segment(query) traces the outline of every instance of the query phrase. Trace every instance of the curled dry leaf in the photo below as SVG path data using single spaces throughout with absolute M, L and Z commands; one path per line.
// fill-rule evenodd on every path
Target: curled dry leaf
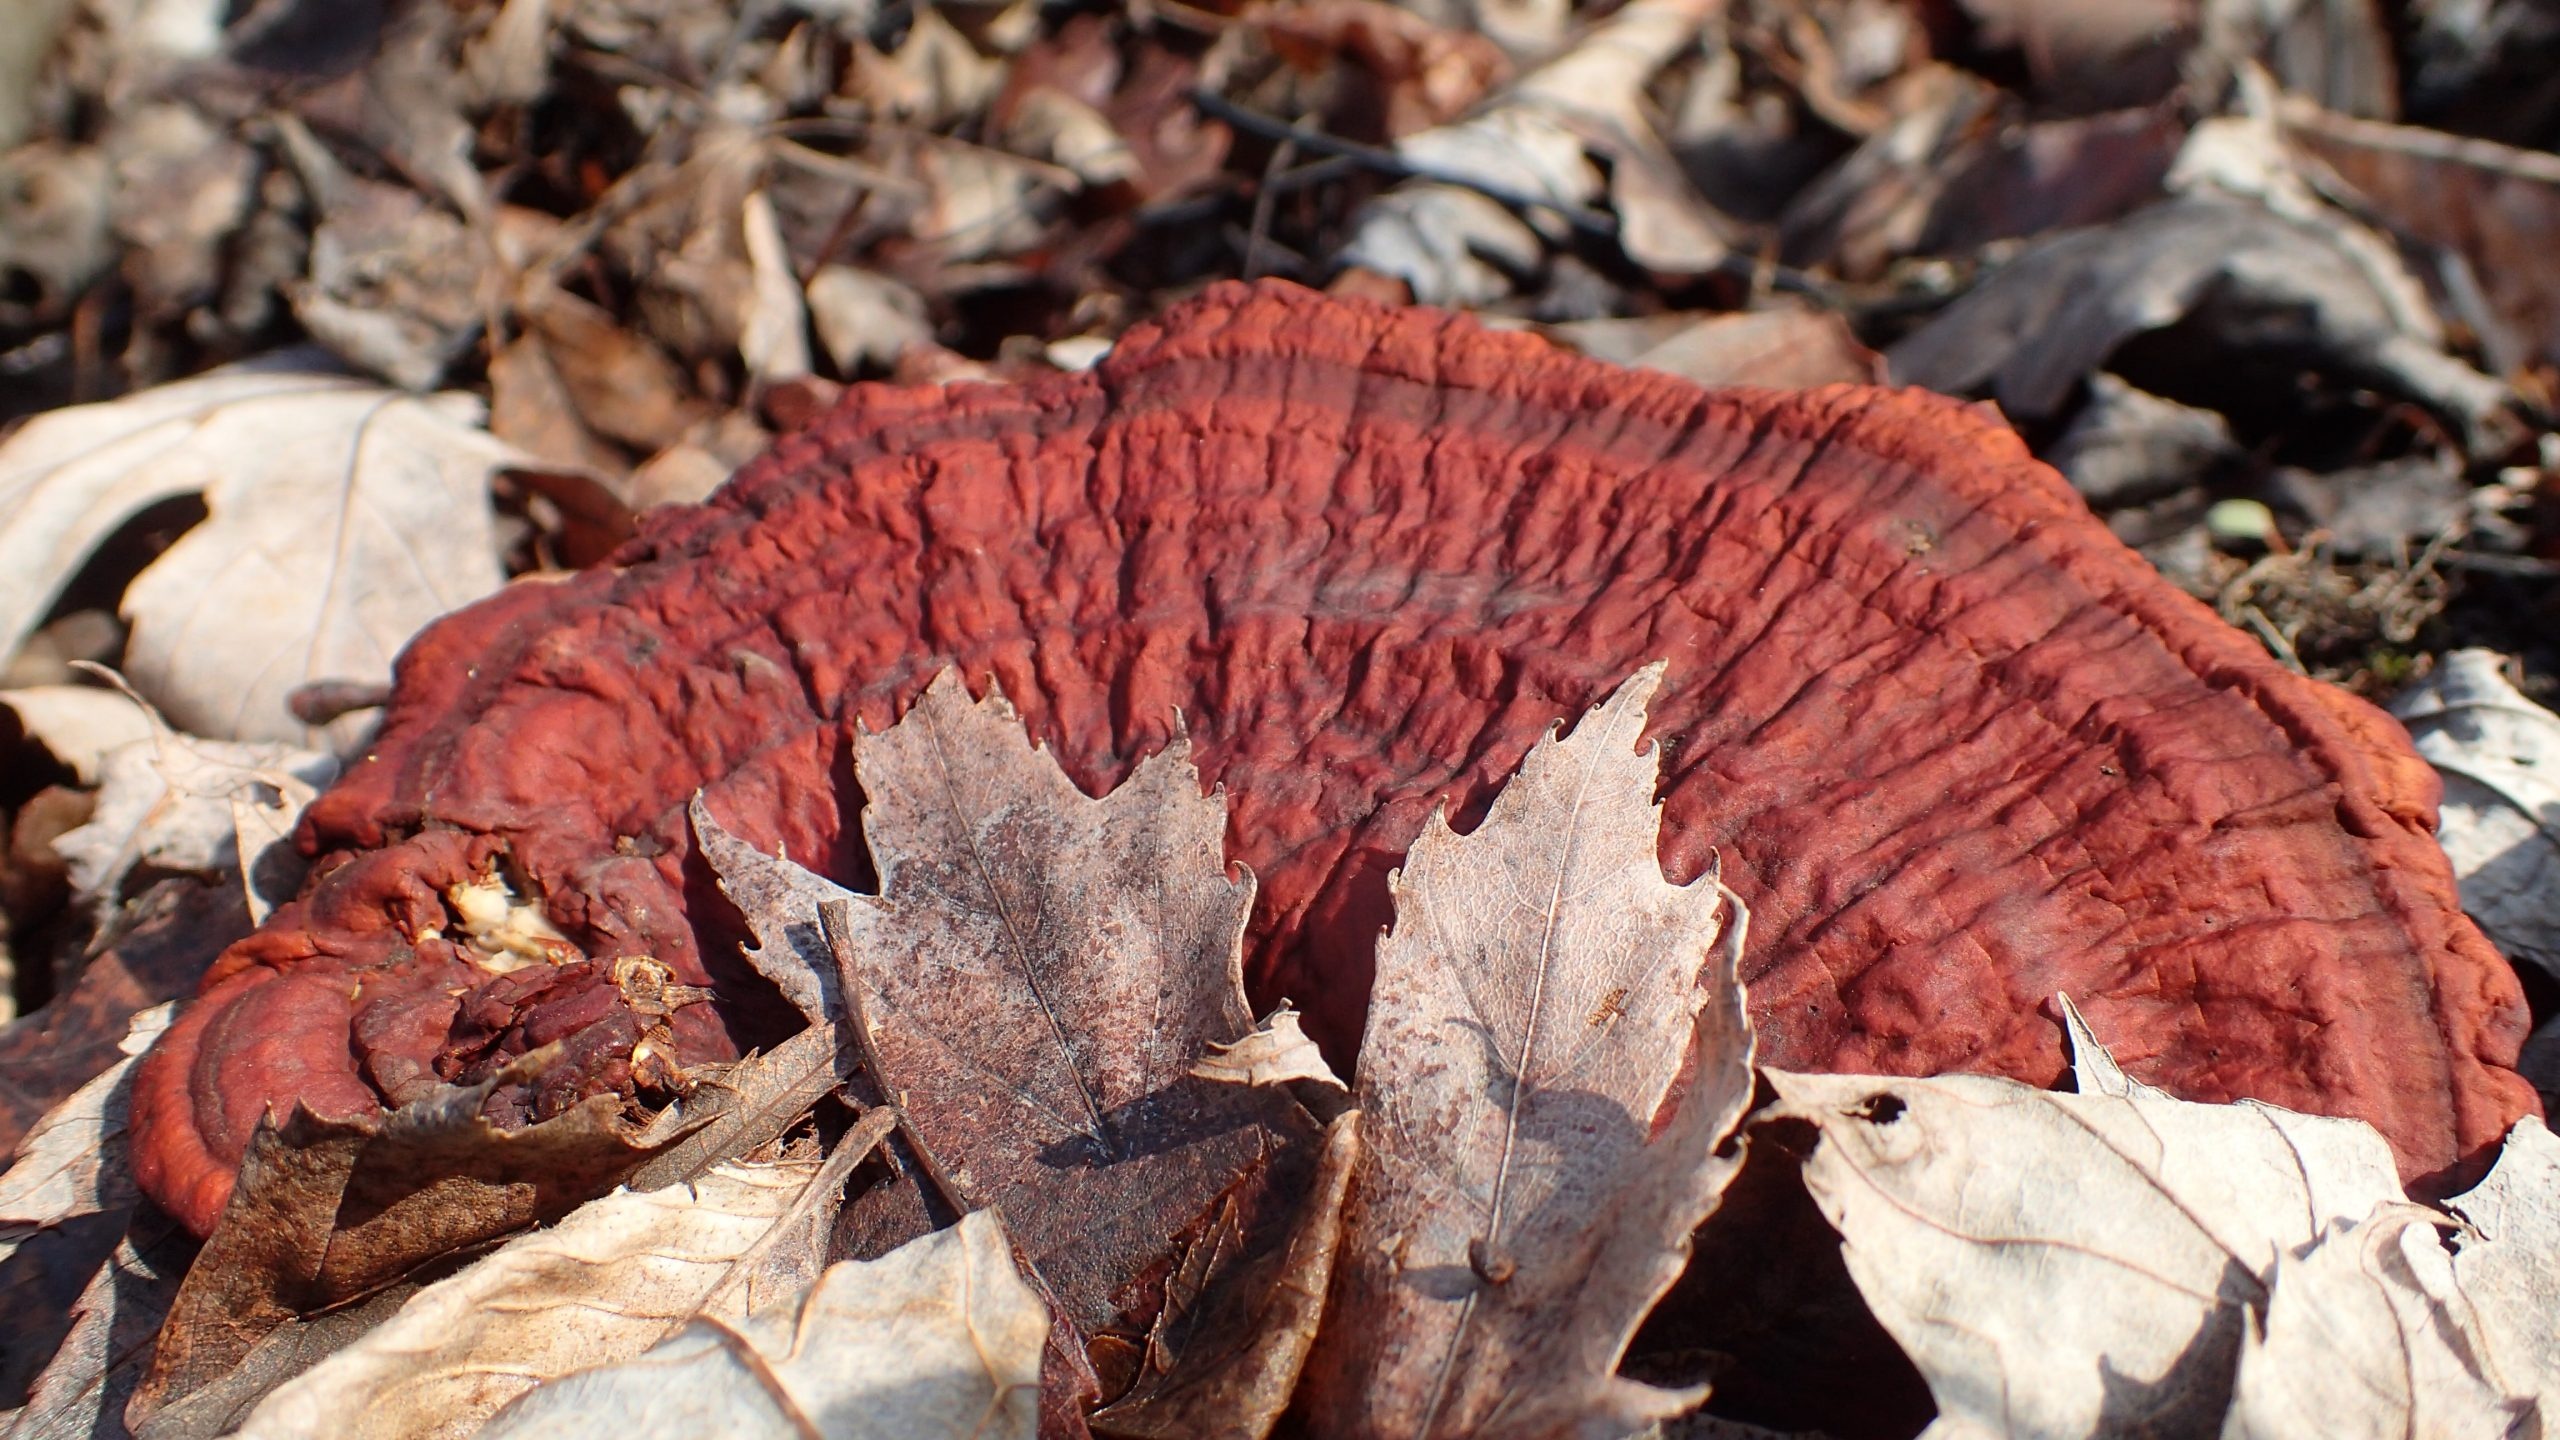
M 2264 1303 L 2276 1261 L 2402 1197 L 2389 1146 L 2365 1123 L 2292 1113 L 2249 1100 L 2221 1106 L 2183 1102 L 2126 1077 L 2073 1010 L 2066 1010 L 2080 1092 L 2052 1093 L 1991 1077 L 1951 1076 L 1920 1080 L 1766 1072 L 1781 1101 L 1754 1122 L 1758 1134 L 1783 1121 L 1809 1122 L 1820 1135 L 1804 1166 L 1805 1183 L 1842 1239 L 1845 1262 L 1873 1313 L 1926 1376 L 1940 1412 L 1932 1437 L 2039 1435 L 2123 1436 L 2208 1431 L 2227 1410 L 2247 1309 Z
M 1347 1089 L 1302 1027 L 1300 1013 L 1285 1004 L 1244 1037 L 1232 1043 L 1213 1042 L 1207 1056 L 1192 1067 L 1192 1075 L 1239 1085 L 1271 1085 L 1302 1081 L 1347 1094 Z
M 1461 838 L 1436 813 L 1395 882 L 1396 925 L 1381 943 L 1356 1088 L 1367 1143 L 1353 1182 L 1332 1309 L 1357 1321 L 1321 1331 L 1307 1368 L 1308 1406 L 1317 1433 L 1345 1436 L 1563 1436 L 1627 1430 L 1692 1409 L 1703 1394 L 1657 1389 L 1615 1373 L 1633 1331 L 1686 1265 L 1688 1240 L 1740 1163 L 1714 1153 L 1751 1098 L 1751 1033 L 1735 971 L 1746 923 L 1738 902 L 1712 876 L 1674 886 L 1658 862 L 1657 747 L 1636 744 L 1664 665 L 1641 670 L 1565 737 L 1542 739 L 1473 834 Z M 1687 1058 L 1691 1066 L 1675 1112 L 1662 1116 Z
M 2496 434 L 2508 396 L 2502 384 L 2444 352 L 2430 315 L 2409 313 L 2401 292 L 2415 285 L 2389 256 L 2369 253 L 2380 241 L 2339 214 L 2291 216 L 2254 200 L 2203 192 L 2152 207 L 2109 226 L 2055 232 L 2033 241 L 1989 279 L 1891 350 L 1889 360 L 1896 380 L 1953 393 L 1989 393 L 2009 415 L 2026 422 L 2058 416 L 2084 380 L 2134 337 L 2185 322 L 2235 354 L 2307 356 L 2343 380 L 2375 386 L 2426 404 L 2480 441 Z
M 298 856 L 288 855 L 283 878 L 270 861 L 271 848 L 287 837 L 301 809 L 339 772 L 335 757 L 280 742 L 225 742 L 180 735 L 155 722 L 152 738 L 127 744 L 103 758 L 97 804 L 88 822 L 58 837 L 53 846 L 66 863 L 75 894 L 104 911 L 116 904 L 123 880 L 136 866 L 210 874 L 238 870 L 254 922 L 299 881 Z
M 2444 783 L 2438 833 L 2457 878 L 2464 908 L 2509 957 L 2560 975 L 2560 717 L 2532 701 L 2505 679 L 2503 658 L 2491 651 L 2468 648 L 2446 655 L 2434 673 L 2396 698 L 2390 707 Z
M 603 1095 L 523 1130 L 499 1130 L 479 1114 L 491 1092 L 554 1059 L 557 1047 L 529 1054 L 475 1087 L 442 1089 L 392 1112 L 338 1120 L 302 1110 L 258 1128 L 220 1221 L 174 1305 L 131 1418 L 136 1422 L 218 1379 L 286 1321 L 385 1286 L 432 1260 L 566 1213 L 614 1184 L 674 1137 L 665 1126 L 640 1131 L 624 1121 L 619 1100 Z
M 261 1403 L 238 1432 L 246 1440 L 336 1437 L 358 1440 L 469 1435 L 497 1411 L 546 1380 L 634 1359 L 695 1317 L 821 1183 L 821 1174 L 844 1175 L 811 1159 L 718 1166 L 690 1183 L 645 1192 L 619 1191 L 580 1207 L 555 1226 L 511 1241 L 462 1272 L 421 1290 L 380 1327 L 280 1388 Z M 709 1311 L 733 1322 L 775 1302 L 750 1307 L 741 1288 Z
M 1102 800 L 1084 797 L 996 692 L 973 704 L 955 672 L 945 670 L 896 726 L 856 737 L 855 761 L 881 897 L 828 902 L 825 912 L 857 1031 L 953 1199 L 998 1210 L 1071 1321 L 1088 1332 L 1114 1324 L 1138 1297 L 1131 1288 L 1164 1263 L 1177 1236 L 1285 1149 L 1312 1150 L 1313 1122 L 1282 1092 L 1213 1084 L 1188 1073 L 1210 1043 L 1238 1038 L 1251 1023 L 1241 984 L 1241 942 L 1254 882 L 1225 873 L 1223 799 L 1203 796 L 1182 735 Z
M 176 1006 L 165 1002 L 136 1013 L 121 1047 L 125 1058 L 85 1084 L 36 1122 L 17 1146 L 16 1162 L 0 1177 L 0 1260 L 6 1260 L 28 1236 L 71 1219 L 129 1207 L 136 1194 L 124 1154 L 131 1071 L 141 1053 L 166 1029 Z
M 2242 1344 L 2231 1408 L 2220 1431 L 2224 1440 L 2395 1440 L 2410 1436 L 2500 1437 L 2532 1433 L 2533 1400 L 2510 1391 L 2483 1344 L 2480 1314 L 2457 1285 L 2454 1265 L 2435 1232 L 2442 1216 L 2415 1205 L 2385 1205 L 2360 1223 L 2334 1225 L 2306 1256 L 2279 1255 L 2262 1324 L 2253 1312 Z
M 1574 47 L 1528 74 L 1473 117 L 1402 137 L 1395 148 L 1416 179 L 1364 206 L 1339 257 L 1344 263 L 1402 279 L 1424 303 L 1480 305 L 1510 293 L 1508 274 L 1532 269 L 1540 254 L 1539 232 L 1560 239 L 1559 216 L 1610 232 L 1636 263 L 1664 273 L 1695 274 L 1714 268 L 1729 253 L 1720 225 L 1650 125 L 1639 103 L 1647 78 L 1690 45 L 1717 6 L 1704 0 L 1633 0 L 1589 31 Z M 1587 209 L 1606 192 L 1616 212 L 1614 221 Z M 1596 154 L 1611 162 L 1606 177 L 1591 158 Z M 1525 216 L 1503 208 L 1524 202 Z
M 705 1315 L 636 1359 L 553 1382 L 525 1396 L 478 1433 L 486 1440 L 625 1440 L 634 1435 L 721 1434 L 755 1440 L 1028 1440 L 1036 1431 L 1041 1352 L 1049 1318 L 1039 1296 L 1014 1268 L 1009 1243 L 995 1216 L 981 1212 L 873 1260 L 831 1265 L 796 1308 L 776 1307 L 740 1322 Z
M 15 651 L 94 548 L 132 516 L 163 499 L 202 492 L 209 517 L 144 570 L 126 591 L 122 607 L 133 628 L 126 664 L 131 680 L 181 729 L 215 738 L 309 743 L 286 702 L 295 687 L 320 679 L 388 680 L 391 657 L 430 619 L 495 589 L 501 580 L 487 480 L 519 457 L 478 428 L 478 403 L 458 394 L 418 398 L 339 376 L 232 368 L 107 402 L 45 413 L 0 444 L 0 650 Z

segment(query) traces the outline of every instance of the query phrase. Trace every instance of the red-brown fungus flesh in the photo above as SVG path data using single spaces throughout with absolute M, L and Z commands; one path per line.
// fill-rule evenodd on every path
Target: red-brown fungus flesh
M 1257 1005 L 1291 997 L 1338 1056 L 1356 1042 L 1390 872 L 1441 799 L 1468 825 L 1538 737 L 1655 657 L 1670 660 L 1650 731 L 1665 746 L 1663 864 L 1685 880 L 1715 854 L 1755 915 L 1746 972 L 1766 1064 L 1909 1075 L 1964 1070 L 2053 1082 L 2065 1064 L 2050 997 L 2068 991 L 2132 1073 L 2199 1101 L 2245 1096 L 2372 1121 L 2416 1178 L 2475 1159 L 2537 1102 L 2511 1070 L 2526 1014 L 2512 973 L 2463 916 L 2431 829 L 2436 783 L 2389 720 L 2345 694 L 2287 673 L 2124 550 L 1991 415 L 1920 392 L 1712 390 L 1591 362 L 1438 312 L 1332 301 L 1294 288 L 1225 286 L 1133 333 L 1093 372 L 1016 387 L 864 388 L 698 506 L 655 512 L 610 567 L 509 591 L 439 622 L 410 647 L 378 743 L 303 822 L 316 880 L 226 955 L 139 1075 L 137 1167 L 150 1194 L 200 1232 L 216 1219 L 249 1132 L 270 1108 L 360 1113 L 553 1038 L 587 1038 L 585 1053 L 503 1119 L 632 1082 L 629 1020 L 615 1025 L 611 958 L 645 954 L 720 998 L 679 1009 L 662 1039 L 688 1065 L 771 1040 L 785 1020 L 736 959 L 738 923 L 692 852 L 684 805 L 699 787 L 720 821 L 755 844 L 866 883 L 848 735 L 891 723 L 943 665 L 1002 689 L 1085 789 L 1110 787 L 1185 718 L 1204 777 L 1227 791 L 1230 853 L 1260 877 L 1247 961 Z M 457 940 L 446 888 L 495 871 L 540 903 L 590 961 L 493 976 Z

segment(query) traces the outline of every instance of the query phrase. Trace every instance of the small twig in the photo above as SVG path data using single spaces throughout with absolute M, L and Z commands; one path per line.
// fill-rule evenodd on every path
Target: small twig
M 1274 148 L 1257 191 L 1247 233 L 1245 251 L 1242 261 L 1242 279 L 1253 280 L 1265 273 L 1261 261 L 1278 195 L 1270 182 L 1289 167 L 1296 157 L 1298 147 L 1294 139 L 1282 138 Z

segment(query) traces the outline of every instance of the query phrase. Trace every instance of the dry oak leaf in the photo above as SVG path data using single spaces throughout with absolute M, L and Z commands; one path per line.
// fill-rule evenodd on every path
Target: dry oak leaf
M 1685 1268 L 1690 1233 L 1713 1209 L 1740 1161 L 1714 1153 L 1750 1102 L 1752 1037 L 1736 972 L 1746 921 L 1739 901 L 1710 874 L 1682 886 L 1665 881 L 1657 854 L 1659 746 L 1636 744 L 1665 665 L 1640 670 L 1563 739 L 1551 731 L 1531 752 L 1476 831 L 1461 838 L 1435 813 L 1393 885 L 1397 923 L 1382 941 L 1354 1096 L 1363 1114 L 1364 1154 L 1353 1178 L 1328 1326 L 1308 1362 L 1305 1397 L 1315 1433 L 1331 1436 L 1571 1436 L 1625 1433 L 1695 1407 L 1704 1392 L 1660 1390 L 1616 1375 L 1635 1328 Z M 1662 1116 L 1687 1058 L 1692 1066 L 1674 1112 Z
M 2185 1102 L 2128 1078 L 2065 1002 L 2079 1093 L 2054 1093 L 1991 1077 L 1949 1076 L 1920 1080 L 1766 1072 L 1781 1101 L 1754 1121 L 1755 1135 L 1782 1121 L 1810 1122 L 1820 1135 L 1804 1166 L 1805 1183 L 1840 1237 L 1849 1272 L 1874 1314 L 1926 1377 L 1940 1412 L 1926 1440 L 2003 1436 L 2125 1436 L 2210 1431 L 2227 1410 L 2247 1310 L 2264 1305 L 2276 1261 L 2402 1197 L 2389 1146 L 2364 1122 L 2297 1114 L 2250 1100 L 2220 1106 Z
M 896 726 L 855 736 L 854 759 L 881 897 L 830 902 L 825 910 L 854 1024 L 890 1100 L 901 1107 L 953 1200 L 996 1210 L 1071 1322 L 1089 1335 L 1132 1309 L 1136 1286 L 1221 1197 L 1284 1151 L 1313 1152 L 1315 1125 L 1279 1091 L 1221 1085 L 1189 1074 L 1211 1043 L 1237 1040 L 1252 1024 L 1243 991 L 1241 944 L 1255 884 L 1249 871 L 1226 874 L 1224 799 L 1204 795 L 1181 733 L 1102 799 L 1082 795 L 996 691 L 973 704 L 955 671 L 944 669 Z
M 1036 1430 L 1041 1352 L 1050 1321 L 1039 1295 L 1016 1271 L 1006 1234 L 994 1216 L 981 1211 L 873 1261 L 842 1261 L 828 1268 L 797 1307 L 773 1307 L 739 1323 L 705 1315 L 634 1360 L 552 1382 L 516 1402 L 478 1433 L 486 1440 L 625 1440 L 634 1435 L 722 1435 L 759 1440 L 1029 1440 Z
M 460 1273 L 417 1292 L 391 1320 L 269 1395 L 237 1433 L 245 1440 L 341 1437 L 349 1440 L 409 1440 L 469 1436 L 500 1409 L 546 1380 L 634 1359 L 703 1312 L 736 1322 L 754 1311 L 744 1291 L 724 1283 L 830 1174 L 840 1186 L 843 1174 L 812 1159 L 720 1166 L 688 1183 L 642 1192 L 623 1190 L 584 1205 L 553 1227 L 515 1239 Z
M 208 517 L 144 570 L 127 589 L 121 608 L 133 627 L 125 664 L 132 682 L 182 730 L 215 738 L 310 743 L 313 735 L 288 712 L 286 696 L 307 681 L 346 678 L 387 683 L 394 654 L 428 621 L 498 588 L 502 577 L 488 488 L 490 474 L 523 458 L 479 429 L 479 402 L 460 394 L 416 397 L 343 376 L 234 368 L 107 402 L 40 414 L 0 445 L 0 653 L 15 651 L 92 551 L 128 519 L 158 501 L 201 492 Z
M 2483 1313 L 2459 1287 L 2453 1261 L 2436 1233 L 2444 1217 L 2423 1206 L 2385 1205 L 2360 1223 L 2334 1225 L 2308 1254 L 2279 1256 L 2263 1321 L 2251 1311 L 2222 1440 L 2399 1440 L 2405 1436 L 2498 1438 L 2537 1434 L 2533 1399 L 2510 1388 L 2520 1378 L 2502 1375 L 2483 1340 Z

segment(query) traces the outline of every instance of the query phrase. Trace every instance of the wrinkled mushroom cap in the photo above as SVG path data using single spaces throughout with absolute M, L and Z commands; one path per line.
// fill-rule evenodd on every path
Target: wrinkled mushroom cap
M 1443 797 L 1467 826 L 1540 734 L 1655 657 L 1670 661 L 1650 730 L 1666 746 L 1664 866 L 1686 880 L 1716 854 L 1756 918 L 1745 972 L 1766 1064 L 1800 1069 L 2057 1077 L 2064 1060 L 2050 997 L 2068 991 L 2133 1074 L 2196 1100 L 2248 1096 L 2374 1122 L 2416 1177 L 2480 1153 L 2536 1101 L 2510 1069 L 2526 1017 L 2513 975 L 2462 916 L 2431 829 L 2435 781 L 2379 711 L 2282 669 L 2120 546 L 1993 416 L 1922 392 L 1710 390 L 1590 362 L 1438 312 L 1335 302 L 1288 286 L 1224 286 L 1133 333 L 1093 373 L 1018 387 L 856 388 L 834 415 L 755 462 L 705 505 L 655 512 L 610 568 L 511 590 L 437 624 L 410 648 L 379 743 L 304 821 L 318 879 L 216 965 L 202 998 L 144 1065 L 136 1097 L 137 1167 L 150 1194 L 200 1231 L 212 1223 L 258 1115 L 297 1099 L 326 1114 L 393 1102 L 457 1066 L 598 1024 L 611 990 L 542 971 L 491 978 L 455 940 L 447 888 L 498 868 L 590 956 L 647 954 L 723 999 L 676 1012 L 672 1039 L 688 1061 L 771 1040 L 789 1022 L 735 956 L 738 921 L 691 850 L 683 806 L 698 787 L 732 830 L 856 884 L 868 882 L 846 740 L 855 720 L 885 727 L 945 663 L 982 689 L 992 676 L 1088 791 L 1114 784 L 1184 716 L 1205 778 L 1227 790 L 1230 852 L 1261 877 L 1247 959 L 1257 1004 L 1293 998 L 1339 1059 L 1356 1040 L 1390 871 Z M 559 1083 L 588 1090 L 629 1081 L 604 1054 Z

